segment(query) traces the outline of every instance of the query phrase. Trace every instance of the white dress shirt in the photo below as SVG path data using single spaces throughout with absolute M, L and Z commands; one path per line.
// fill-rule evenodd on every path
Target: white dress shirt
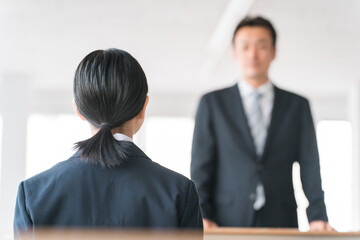
M 119 133 L 115 133 L 114 135 L 113 133 L 113 137 L 118 141 L 124 141 L 133 142 L 133 139 L 123 134 Z
M 274 100 L 274 87 L 272 83 L 268 81 L 256 89 L 245 81 L 242 79 L 238 82 L 238 86 L 243 105 L 244 109 L 246 115 L 249 116 L 254 105 L 255 98 L 252 96 L 255 91 L 261 94 L 260 102 L 261 114 L 265 124 L 266 128 L 268 128 L 270 124 L 271 118 L 271 113 L 273 108 Z M 253 206 L 255 210 L 260 210 L 264 206 L 266 202 L 264 186 L 260 180 L 257 185 L 256 192 L 256 198 Z
M 267 128 L 269 127 L 271 119 L 271 113 L 273 108 L 274 100 L 274 88 L 273 84 L 269 81 L 268 81 L 256 89 L 244 80 L 240 79 L 239 83 L 238 81 L 238 86 L 243 105 L 245 113 L 248 116 L 251 110 L 251 106 L 253 106 L 253 102 L 251 102 L 255 99 L 252 97 L 253 92 L 255 91 L 259 92 L 262 96 L 260 100 L 260 101 L 262 116 Z

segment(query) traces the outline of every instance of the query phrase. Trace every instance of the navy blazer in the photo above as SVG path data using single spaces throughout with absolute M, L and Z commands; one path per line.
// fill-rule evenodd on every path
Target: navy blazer
M 202 229 L 202 220 L 197 192 L 194 184 L 191 180 L 152 161 L 134 144 L 130 142 L 120 142 L 120 144 L 128 144 L 129 156 L 125 163 L 118 167 L 110 168 L 103 168 L 98 165 L 86 163 L 80 159 L 80 152 L 75 153 L 70 159 L 59 163 L 50 169 L 35 176 L 21 183 L 18 190 L 14 222 L 14 231 L 25 230 L 48 226 L 65 227 L 90 227 L 123 228 L 127 227 L 136 228 L 192 228 Z
M 265 206 L 258 212 L 257 217 L 262 227 L 297 227 L 297 207 L 294 195 L 292 179 L 292 167 L 294 162 L 299 162 L 301 169 L 301 178 L 304 191 L 309 201 L 307 212 L 309 221 L 318 220 L 328 221 L 321 184 L 318 149 L 313 122 L 308 101 L 302 97 L 275 87 L 274 94 L 274 103 L 264 151 L 261 159 L 257 157 L 254 143 L 243 106 L 238 87 L 237 85 L 209 93 L 202 97 L 197 111 L 192 150 L 191 175 L 196 184 L 199 194 L 203 217 L 211 219 L 221 226 L 237 226 L 245 227 L 254 226 L 255 211 L 253 207 L 256 187 L 260 179 L 264 186 L 266 201 Z

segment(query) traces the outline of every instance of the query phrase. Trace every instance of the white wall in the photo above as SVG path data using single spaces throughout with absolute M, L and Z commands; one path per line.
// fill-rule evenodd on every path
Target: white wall
M 227 38 L 220 38 L 217 43 L 221 50 L 214 56 L 209 52 L 210 40 L 222 33 L 230 31 L 227 26 L 234 26 L 238 20 L 233 14 L 249 13 L 253 15 L 262 14 L 272 20 L 279 34 L 277 49 L 278 55 L 271 69 L 272 80 L 279 86 L 306 96 L 310 99 L 315 121 L 327 119 L 350 120 L 357 126 L 360 121 L 358 117 L 360 108 L 357 100 L 359 92 L 350 91 L 355 88 L 360 80 L 360 74 L 358 70 L 358 58 L 360 51 L 360 1 L 354 0 L 265 0 L 243 1 L 243 5 L 229 0 L 199 0 L 195 1 L 181 0 L 88 1 L 0 0 L 0 75 L 2 79 L 1 92 L 8 94 L 2 96 L 0 112 L 3 116 L 4 122 L 0 184 L 3 202 L 0 215 L 2 232 L 9 232 L 9 215 L 17 184 L 24 174 L 26 142 L 14 143 L 9 129 L 16 129 L 22 137 L 28 113 L 72 113 L 72 84 L 74 71 L 79 61 L 92 50 L 116 47 L 130 51 L 140 62 L 148 76 L 150 101 L 148 115 L 153 116 L 194 116 L 199 98 L 205 92 L 235 83 L 238 74 L 231 55 L 231 45 Z M 360 130 L 356 130 L 354 136 L 354 150 L 359 144 Z M 358 181 L 360 168 L 356 168 L 354 181 Z M 25 82 L 8 89 L 14 84 L 13 79 Z M 357 164 L 360 154 L 354 152 L 354 160 Z M 19 108 L 18 117 L 12 113 L 15 108 Z M 357 190 L 355 200 L 360 205 L 359 194 Z M 226 25 L 218 25 L 222 21 L 228 21 Z M 217 64 L 206 66 L 207 61 Z M 16 101 L 9 101 L 11 96 Z

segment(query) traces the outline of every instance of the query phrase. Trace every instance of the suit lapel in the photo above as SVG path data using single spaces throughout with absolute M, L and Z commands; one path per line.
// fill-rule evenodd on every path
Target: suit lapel
M 242 134 L 239 135 L 244 137 L 244 141 L 250 153 L 255 157 L 256 157 L 256 150 L 253 138 L 251 134 L 251 132 L 245 112 L 242 100 L 240 94 L 239 89 L 237 84 L 231 88 L 233 96 L 234 102 L 235 103 L 239 103 L 241 104 L 236 104 L 235 107 L 234 116 L 238 126 L 241 133 Z
M 270 125 L 268 131 L 265 145 L 263 153 L 261 160 L 263 160 L 266 156 L 276 135 L 276 134 L 281 126 L 282 115 L 284 114 L 284 104 L 286 103 L 286 99 L 284 99 L 284 95 L 282 93 L 280 89 L 275 86 L 274 87 L 274 103 L 271 115 Z

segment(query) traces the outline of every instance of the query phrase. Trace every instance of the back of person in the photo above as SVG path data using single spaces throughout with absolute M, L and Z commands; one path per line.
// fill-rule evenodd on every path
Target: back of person
M 21 186 L 24 197 L 23 203 L 26 207 L 29 220 L 35 228 L 39 226 L 76 226 L 81 227 L 92 226 L 115 227 L 146 227 L 167 228 L 188 227 L 192 228 L 201 227 L 201 215 L 197 210 L 198 202 L 194 184 L 184 177 L 153 162 L 134 144 L 130 144 L 131 153 L 127 161 L 120 167 L 105 169 L 98 165 L 84 163 L 79 157 L 79 152 L 66 161 L 62 162 L 45 172 L 27 180 Z M 23 218 L 15 218 L 15 226 L 24 226 Z
M 50 169 L 31 178 L 21 183 L 19 187 L 15 211 L 14 226 L 15 232 L 43 227 L 95 227 L 118 228 L 193 228 L 202 229 L 202 218 L 199 206 L 198 196 L 193 182 L 181 175 L 152 162 L 132 141 L 132 135 L 138 131 L 143 121 L 148 97 L 133 96 L 131 91 L 136 92 L 136 87 L 146 84 L 146 79 L 139 83 L 136 78 L 129 77 L 127 84 L 123 84 L 124 88 L 114 85 L 118 81 L 122 80 L 120 73 L 129 73 L 129 70 L 135 71 L 131 61 L 135 61 L 130 54 L 120 50 L 112 49 L 104 51 L 99 51 L 90 59 L 85 58 L 78 68 L 77 73 L 88 70 L 91 63 L 111 72 L 104 75 L 108 78 L 96 77 L 109 85 L 105 86 L 92 86 L 93 81 L 87 77 L 82 83 L 76 82 L 80 75 L 75 76 L 75 108 L 79 115 L 90 123 L 94 136 L 89 139 L 76 144 L 78 151 L 69 159 L 59 163 Z M 100 93 L 111 100 L 111 94 L 106 94 L 107 89 L 126 97 L 117 99 L 121 103 L 134 104 L 128 101 L 134 97 L 140 100 L 141 108 L 126 118 L 110 124 L 105 118 L 95 122 L 85 108 L 90 102 L 86 94 L 81 95 L 78 91 L 83 91 L 87 83 L 95 93 L 98 87 Z M 109 66 L 110 61 L 110 66 L 120 66 L 124 70 L 116 75 Z M 139 95 L 147 93 L 147 85 L 140 91 Z M 107 82 L 106 78 L 115 79 L 112 83 Z M 84 101 L 86 106 L 80 110 Z M 116 108 L 116 99 L 113 108 L 117 109 L 122 107 Z M 100 92 L 103 87 L 106 91 Z M 109 112 L 116 111 L 110 108 Z M 106 111 L 100 114 L 106 115 Z M 114 89 L 109 89 L 111 85 Z

